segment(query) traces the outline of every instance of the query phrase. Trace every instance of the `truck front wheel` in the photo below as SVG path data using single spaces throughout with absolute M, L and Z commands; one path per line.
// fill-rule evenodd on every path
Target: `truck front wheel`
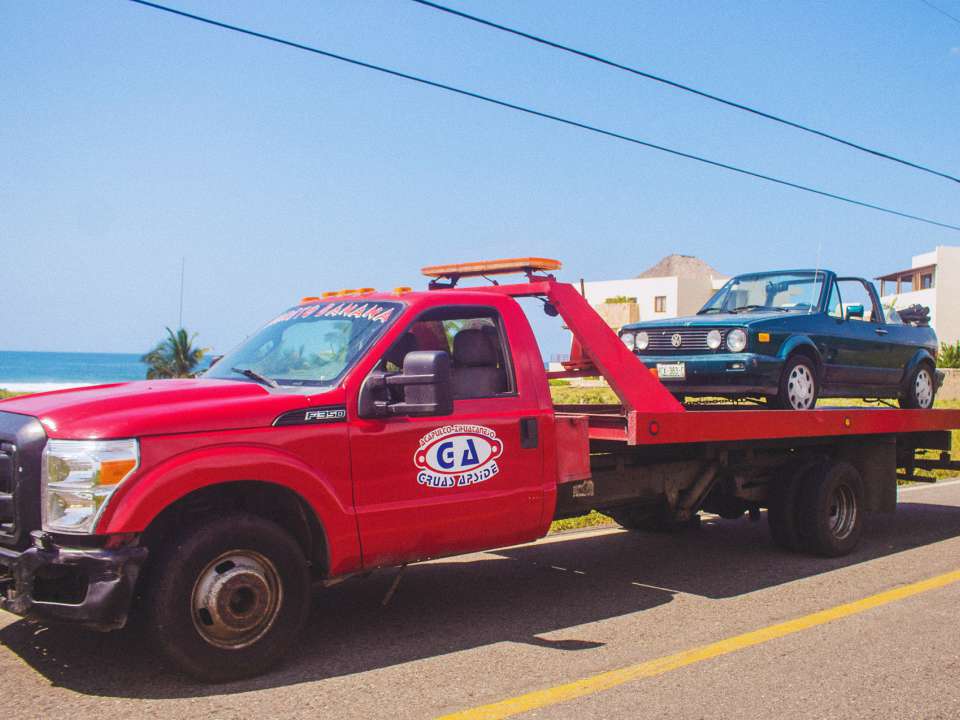
M 278 525 L 250 513 L 231 513 L 189 528 L 158 551 L 148 571 L 144 608 L 149 630 L 162 651 L 180 668 L 200 680 L 219 682 L 252 676 L 271 668 L 297 637 L 309 613 L 311 590 L 307 560 L 296 541 Z

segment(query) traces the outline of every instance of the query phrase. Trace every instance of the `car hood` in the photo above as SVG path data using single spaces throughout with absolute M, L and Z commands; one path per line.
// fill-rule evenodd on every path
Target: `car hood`
M 39 417 L 49 437 L 81 439 L 135 437 L 151 435 L 237 429 L 271 425 L 280 414 L 303 407 L 337 402 L 325 396 L 330 394 L 309 396 L 270 391 L 261 385 L 240 381 L 193 379 L 176 379 L 131 382 L 71 389 L 18 397 L 0 401 L 0 411 Z
M 621 330 L 644 330 L 660 328 L 695 327 L 725 327 L 748 326 L 771 320 L 781 320 L 797 315 L 793 313 L 789 313 L 773 311 L 759 312 L 709 314 L 670 318 L 632 323 L 624 326 Z

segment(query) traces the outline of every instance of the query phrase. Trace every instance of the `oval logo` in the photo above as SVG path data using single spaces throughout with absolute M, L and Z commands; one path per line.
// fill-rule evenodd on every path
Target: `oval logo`
M 417 479 L 420 484 L 436 488 L 463 486 L 485 481 L 499 472 L 499 467 L 496 462 L 503 452 L 503 445 L 494 431 L 484 426 L 472 425 L 451 425 L 436 429 L 422 437 L 414 456 L 414 464 L 420 470 Z

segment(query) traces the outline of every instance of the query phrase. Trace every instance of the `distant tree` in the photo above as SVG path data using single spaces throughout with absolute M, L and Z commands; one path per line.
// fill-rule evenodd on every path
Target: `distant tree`
M 141 360 L 148 365 L 146 379 L 156 379 L 194 377 L 198 371 L 198 366 L 209 348 L 200 348 L 193 346 L 197 334 L 189 335 L 183 327 L 175 332 L 166 327 L 167 338 L 161 341 L 149 352 L 142 356 Z

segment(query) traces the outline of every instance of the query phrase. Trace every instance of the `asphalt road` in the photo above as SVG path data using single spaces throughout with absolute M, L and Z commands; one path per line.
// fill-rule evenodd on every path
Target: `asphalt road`
M 231 685 L 202 686 L 180 677 L 151 654 L 135 631 L 102 635 L 65 627 L 43 627 L 0 612 L 0 705 L 8 718 L 243 717 L 430 718 L 545 690 L 545 701 L 518 717 L 557 718 L 825 718 L 960 718 L 960 582 L 947 582 L 846 616 L 704 659 L 687 653 L 687 664 L 606 688 L 588 686 L 584 695 L 563 702 L 563 686 L 607 671 L 632 667 L 869 597 L 960 569 L 960 482 L 905 491 L 895 516 L 872 516 L 858 552 L 844 559 L 828 560 L 784 553 L 771 546 L 764 523 L 715 520 L 682 535 L 660 536 L 608 529 L 563 534 L 529 545 L 409 567 L 388 607 L 380 607 L 395 571 L 341 584 L 320 594 L 302 644 L 287 662 L 265 677 Z

